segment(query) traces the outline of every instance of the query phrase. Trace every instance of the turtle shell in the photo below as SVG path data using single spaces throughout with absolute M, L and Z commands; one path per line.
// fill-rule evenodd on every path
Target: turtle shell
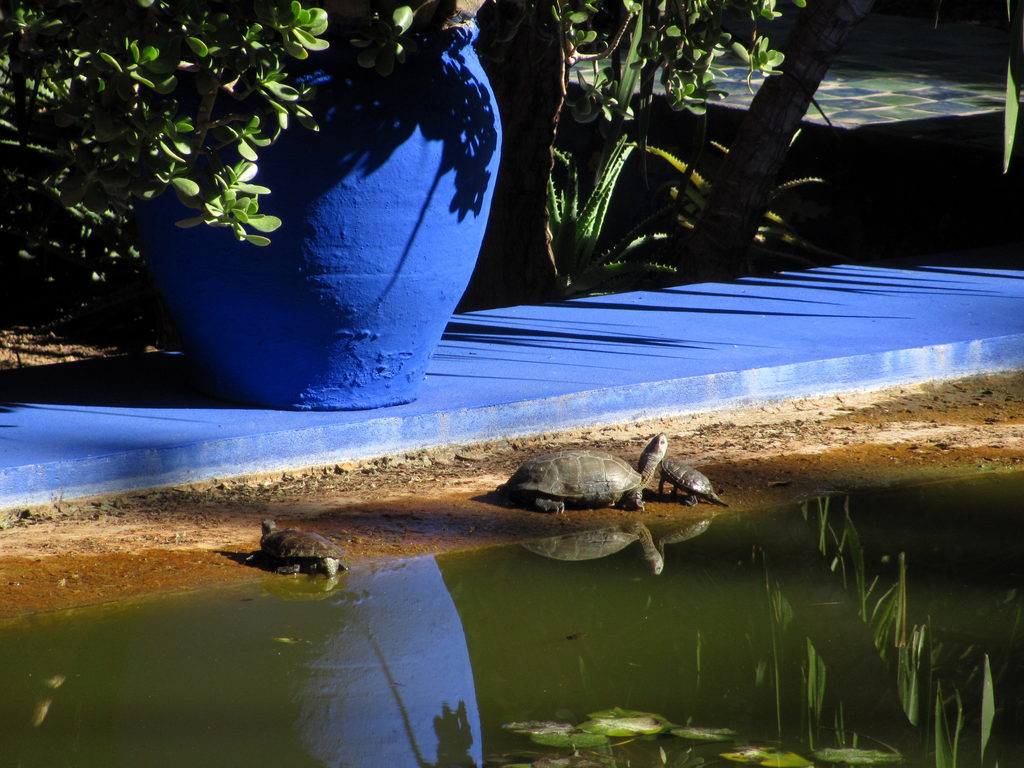
M 263 529 L 260 545 L 263 552 L 276 560 L 292 562 L 312 561 L 312 565 L 319 565 L 331 575 L 338 571 L 340 564 L 340 559 L 344 553 L 338 546 L 323 536 L 313 532 L 290 529 L 279 530 L 273 520 L 264 520 L 262 525 Z
M 692 503 L 696 503 L 697 499 L 724 506 L 729 506 L 717 496 L 709 479 L 703 474 L 690 465 L 675 458 L 665 457 L 660 465 L 662 486 L 666 481 L 673 486 L 673 495 L 677 489 L 691 497 L 696 497 Z
M 663 567 L 663 556 L 655 546 L 649 529 L 641 523 L 633 523 L 621 526 L 609 526 L 563 534 L 533 541 L 523 542 L 521 546 L 534 553 L 548 558 L 566 561 L 581 561 L 601 558 L 618 552 L 637 540 L 641 542 L 645 558 L 655 574 L 660 574 Z
M 574 532 L 521 543 L 522 547 L 536 554 L 553 559 L 568 561 L 580 561 L 601 558 L 618 552 L 639 538 L 638 534 L 618 527 L 608 527 Z
M 504 488 L 512 502 L 528 503 L 539 497 L 564 500 L 567 505 L 584 508 L 594 508 L 614 504 L 625 494 L 637 488 L 641 483 L 641 475 L 622 459 L 609 453 L 596 450 L 567 450 L 535 457 L 521 464 Z

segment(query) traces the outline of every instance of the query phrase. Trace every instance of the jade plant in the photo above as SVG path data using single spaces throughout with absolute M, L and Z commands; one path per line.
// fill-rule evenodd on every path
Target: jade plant
M 432 0 L 408 5 L 398 0 L 332 0 L 317 8 L 305 0 L 0 0 L 0 141 L 7 147 L 44 146 L 47 161 L 41 172 L 45 188 L 57 191 L 60 204 L 101 214 L 126 212 L 133 199 L 149 199 L 170 190 L 192 211 L 179 225 L 209 224 L 229 229 L 237 237 L 261 246 L 281 222 L 260 205 L 268 189 L 257 182 L 260 155 L 285 129 L 317 127 L 305 104 L 310 88 L 289 77 L 289 65 L 335 44 L 358 47 L 358 63 L 387 76 L 404 61 L 422 31 L 465 21 L 476 13 L 481 0 Z M 649 99 L 657 75 L 672 105 L 698 110 L 715 91 L 711 65 L 733 40 L 722 30 L 723 16 L 732 13 L 756 20 L 775 17 L 775 0 L 707 0 L 662 4 L 649 0 L 493 0 L 517 9 L 511 16 L 520 20 L 544 3 L 569 67 L 598 66 L 573 108 L 583 120 L 602 112 L 618 125 L 631 116 L 630 93 Z M 746 50 L 753 70 L 768 69 L 780 60 L 755 34 Z
M 184 224 L 207 223 L 229 227 L 240 237 L 261 245 L 280 221 L 259 211 L 259 195 L 269 191 L 253 183 L 260 152 L 294 121 L 315 129 L 310 113 L 302 105 L 305 89 L 287 80 L 286 63 L 329 46 L 322 36 L 327 27 L 326 11 L 293 2 L 226 0 L 45 0 L 38 2 L 7 0 L 4 4 L 0 41 L 4 56 L 2 92 L 14 140 L 30 139 L 53 147 L 54 160 L 46 170 L 48 185 L 56 189 L 64 206 L 81 205 L 95 213 L 124 210 L 132 198 L 150 199 L 169 188 L 196 214 Z

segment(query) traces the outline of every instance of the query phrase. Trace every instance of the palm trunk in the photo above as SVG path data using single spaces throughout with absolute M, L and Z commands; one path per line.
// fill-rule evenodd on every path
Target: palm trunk
M 756 232 L 790 144 L 820 83 L 853 27 L 867 15 L 875 0 L 812 0 L 802 11 L 782 50 L 786 56 L 780 74 L 767 78 L 755 96 L 718 174 L 703 213 L 690 237 L 681 242 L 677 260 L 684 277 L 688 282 L 730 279 L 741 274 L 743 258 Z

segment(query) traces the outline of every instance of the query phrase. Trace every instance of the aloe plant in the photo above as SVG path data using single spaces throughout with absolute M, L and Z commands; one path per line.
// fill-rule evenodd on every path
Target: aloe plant
M 639 249 L 669 236 L 664 233 L 647 231 L 657 214 L 641 221 L 622 238 L 601 252 L 597 250 L 613 195 L 625 164 L 636 147 L 623 136 L 616 143 L 593 188 L 585 200 L 581 200 L 578 171 L 570 155 L 556 150 L 556 158 L 565 167 L 566 183 L 561 189 L 552 175 L 548 184 L 548 211 L 552 250 L 559 279 L 559 289 L 565 297 L 591 294 L 612 279 L 631 272 L 648 271 L 674 271 L 674 269 L 649 260 L 632 258 Z

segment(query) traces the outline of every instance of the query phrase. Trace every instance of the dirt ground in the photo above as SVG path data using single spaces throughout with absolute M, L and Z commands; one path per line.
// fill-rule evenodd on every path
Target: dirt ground
M 456 446 L 264 477 L 247 477 L 98 498 L 68 500 L 45 507 L 0 510 L 0 618 L 61 609 L 143 595 L 266 577 L 246 556 L 258 549 L 261 519 L 271 516 L 282 527 L 299 527 L 329 535 L 345 549 L 349 566 L 375 559 L 486 546 L 537 537 L 637 517 L 655 526 L 707 514 L 709 507 L 688 508 L 656 493 L 656 484 L 647 490 L 644 513 L 613 510 L 572 511 L 556 516 L 508 506 L 496 489 L 524 459 L 561 448 L 597 447 L 634 462 L 652 434 L 667 433 L 670 453 L 691 462 L 708 475 L 729 507 L 718 512 L 729 514 L 857 488 L 1024 468 L 1024 371 L 838 396 L 797 400 L 760 407 L 546 434 L 528 438 Z M 13 367 L 15 342 L 21 364 L 39 363 L 25 338 L 0 337 L 0 367 Z M 50 349 L 41 360 L 72 359 L 90 354 L 86 349 Z

